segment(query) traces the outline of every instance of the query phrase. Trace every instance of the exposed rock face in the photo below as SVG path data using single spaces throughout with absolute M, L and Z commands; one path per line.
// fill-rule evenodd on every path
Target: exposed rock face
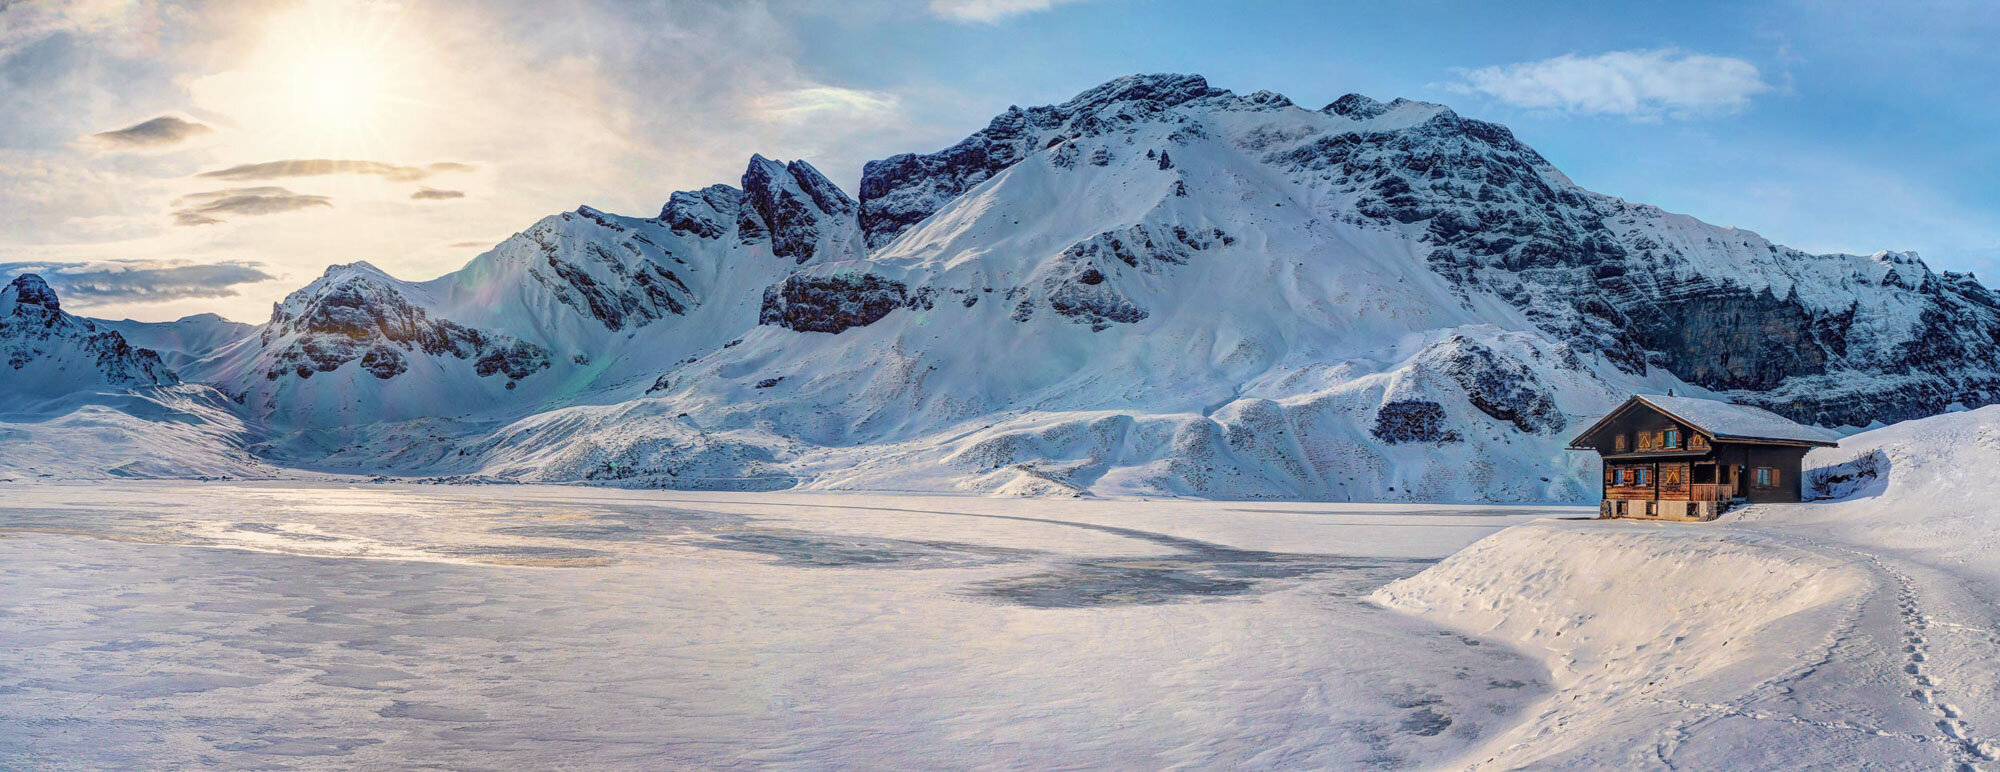
M 13 311 L 16 318 L 40 315 L 51 320 L 61 311 L 59 299 L 51 287 L 38 275 L 30 273 L 18 276 L 10 284 L 8 289 L 12 293 Z
M 1910 254 L 1813 255 L 1773 244 L 1748 232 L 1722 229 L 1578 188 L 1500 125 L 1462 118 L 1442 106 L 1348 95 L 1325 108 L 1326 113 L 1366 121 L 1416 106 L 1431 110 L 1429 118 L 1408 127 L 1337 134 L 1268 154 L 1266 161 L 1353 200 L 1353 216 L 1384 228 L 1418 232 L 1430 246 L 1429 265 L 1468 292 L 1490 292 L 1523 309 L 1550 335 L 1600 353 L 1631 373 L 1659 366 L 1694 384 L 1734 392 L 1796 419 L 1849 425 L 1921 415 L 1954 401 L 1979 405 L 2000 397 L 2000 358 L 1991 342 L 2000 339 L 2000 316 L 1993 291 L 1961 275 L 1938 276 Z M 1928 383 L 1881 390 L 1880 376 L 1924 373 Z M 1822 400 L 1828 385 L 1845 393 Z
M 305 379 L 360 359 L 360 367 L 378 379 L 387 380 L 407 372 L 409 352 L 471 360 L 479 376 L 502 374 L 515 381 L 549 366 L 547 351 L 502 334 L 481 331 L 444 319 L 432 319 L 424 309 L 403 296 L 392 279 L 364 263 L 331 267 L 323 278 L 274 306 L 273 316 L 260 334 L 262 343 L 273 353 L 264 377 L 271 381 L 289 375 Z
M 1438 444 L 1459 442 L 1463 438 L 1456 432 L 1447 427 L 1447 416 L 1442 406 L 1434 401 L 1412 399 L 1386 402 L 1379 408 L 1371 433 L 1375 438 L 1389 444 L 1416 443 Z
M 622 241 L 626 254 L 613 253 L 616 248 L 598 240 L 579 239 L 553 222 L 545 221 L 518 236 L 532 242 L 542 256 L 542 264 L 529 268 L 529 275 L 563 303 L 603 323 L 606 328 L 614 331 L 643 325 L 670 315 L 683 315 L 694 301 L 691 290 L 672 269 L 641 257 L 637 249 Z M 609 230 L 623 232 L 625 228 L 598 211 L 586 207 L 560 216 L 565 221 L 577 218 L 588 219 Z
M 724 185 L 713 185 L 696 191 L 682 191 L 673 193 L 659 216 L 672 230 L 705 239 L 717 239 L 723 236 L 738 217 L 743 191 Z
M 749 229 L 768 233 L 773 253 L 801 263 L 831 254 L 835 260 L 861 256 L 862 252 L 857 220 L 858 204 L 815 169 L 801 160 L 783 164 L 755 155 L 742 177 L 743 201 L 739 217 L 754 217 L 760 222 Z
M 1535 368 L 1515 357 L 1501 353 L 1462 335 L 1454 335 L 1430 347 L 1423 358 L 1453 380 L 1476 409 L 1495 419 L 1508 422 L 1523 433 L 1551 435 L 1563 430 L 1567 423 L 1547 386 L 1537 377 Z M 1552 363 L 1540 363 L 1539 367 L 1546 370 Z
M 0 396 L 23 394 L 50 396 L 95 388 L 166 386 L 179 383 L 177 376 L 163 364 L 156 352 L 130 345 L 120 333 L 102 328 L 92 321 L 63 312 L 56 292 L 37 274 L 21 274 L 0 291 L 0 356 L 4 356 L 5 393 Z
M 795 274 L 765 290 L 760 315 L 760 324 L 779 326 L 802 332 L 839 333 L 851 328 L 873 324 L 894 310 L 912 304 L 912 295 L 905 284 L 870 273 L 843 272 L 828 276 Z
M 1017 301 L 1015 317 L 1020 322 L 1032 317 L 1033 305 L 1039 301 L 1064 318 L 1100 331 L 1115 323 L 1131 324 L 1144 320 L 1150 313 L 1120 288 L 1136 274 L 1158 274 L 1169 267 L 1187 264 L 1198 252 L 1235 241 L 1218 228 L 1190 229 L 1179 225 L 1163 230 L 1139 226 L 1101 233 L 1070 246 L 1044 268 L 1035 291 Z

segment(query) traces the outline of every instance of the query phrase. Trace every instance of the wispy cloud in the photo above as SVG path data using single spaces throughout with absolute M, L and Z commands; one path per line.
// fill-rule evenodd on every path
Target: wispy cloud
M 0 262 L 0 277 L 10 277 L 23 273 L 38 273 L 54 287 L 64 300 L 87 304 L 111 302 L 161 302 L 192 298 L 227 297 L 237 295 L 236 285 L 268 281 L 279 278 L 265 271 L 262 263 L 243 261 L 200 263 L 183 260 L 112 260 L 77 262 Z
M 421 187 L 418 191 L 411 193 L 410 198 L 416 200 L 444 200 L 464 198 L 466 194 L 462 191 L 446 189 L 437 189 L 429 187 Z
M 275 214 L 316 207 L 332 207 L 332 200 L 327 196 L 295 193 L 285 188 L 272 186 L 226 189 L 192 194 L 176 199 L 174 214 L 176 225 L 190 226 L 218 224 L 231 215 L 253 216 Z
M 121 129 L 102 132 L 91 135 L 103 145 L 120 148 L 153 148 L 176 144 L 190 137 L 211 132 L 210 128 L 206 125 L 172 116 L 161 116 Z
M 880 118 L 895 115 L 898 105 L 898 99 L 892 94 L 824 85 L 814 85 L 775 92 L 760 96 L 752 101 L 752 113 L 760 120 L 770 122 L 798 122 L 836 118 L 855 119 Z
M 246 164 L 202 173 L 197 176 L 234 181 L 256 181 L 286 178 L 338 174 L 356 174 L 380 176 L 393 181 L 418 181 L 437 173 L 470 171 L 476 168 L 468 164 L 449 162 L 432 163 L 425 166 L 406 166 L 366 160 L 296 159 Z
M 1753 63 L 1742 59 L 1691 53 L 1672 49 L 1609 52 L 1592 56 L 1569 54 L 1539 61 L 1457 70 L 1463 80 L 1443 85 L 1459 93 L 1482 94 L 1517 107 L 1580 114 L 1618 115 L 1640 120 L 1655 120 L 1663 116 L 1679 118 L 1737 110 L 1747 106 L 1753 96 L 1773 90 Z
M 930 0 L 929 7 L 933 14 L 952 21 L 965 22 L 993 23 L 1005 18 L 1018 15 L 1049 10 L 1055 6 L 1080 1 L 1076 0 Z

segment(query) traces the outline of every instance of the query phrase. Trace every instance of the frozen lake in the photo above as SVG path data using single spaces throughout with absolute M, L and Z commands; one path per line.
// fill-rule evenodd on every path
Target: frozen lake
M 1541 666 L 1494 643 L 1466 638 L 1363 602 L 1367 594 L 1507 525 L 1587 510 L 1477 506 L 1023 500 L 948 497 L 640 492 L 577 487 L 135 483 L 0 486 L 0 767 L 121 766 L 224 768 L 314 766 L 893 766 L 1434 765 L 1509 727 L 1549 689 Z

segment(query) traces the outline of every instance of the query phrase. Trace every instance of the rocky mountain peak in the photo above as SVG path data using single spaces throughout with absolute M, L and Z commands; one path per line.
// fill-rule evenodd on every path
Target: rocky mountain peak
M 57 294 L 36 274 L 22 274 L 0 291 L 0 372 L 9 388 L 0 397 L 16 394 L 48 395 L 113 386 L 119 387 L 172 385 L 180 381 L 155 352 L 132 346 L 118 332 L 101 328 L 90 320 L 62 312 Z
M 799 160 L 785 164 L 754 154 L 741 179 L 744 201 L 758 217 L 763 230 L 769 233 L 773 253 L 802 263 L 829 252 L 840 253 L 842 257 L 859 256 L 858 204 L 811 165 Z
M 15 278 L 10 284 L 7 290 L 14 304 L 38 306 L 49 311 L 60 311 L 60 305 L 56 294 L 38 274 L 26 273 Z
M 1152 107 L 1171 107 L 1207 97 L 1230 96 L 1232 92 L 1211 87 L 1203 76 L 1188 74 L 1160 73 L 1156 74 L 1136 74 L 1117 78 L 1085 91 L 1054 109 L 1058 111 L 1073 114 L 1081 112 L 1099 110 L 1117 103 L 1142 103 Z

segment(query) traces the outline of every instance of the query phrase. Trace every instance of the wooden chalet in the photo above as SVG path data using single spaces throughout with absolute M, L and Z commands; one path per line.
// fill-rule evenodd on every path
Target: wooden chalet
M 1799 424 L 1760 408 L 1712 400 L 1673 396 L 1635 395 L 1571 441 L 1570 450 L 1597 451 L 1603 462 L 1603 490 L 1599 516 L 1680 520 L 1712 520 L 1736 502 L 1801 502 L 1803 457 L 1813 447 L 1836 447 L 1838 437 L 1824 430 Z

